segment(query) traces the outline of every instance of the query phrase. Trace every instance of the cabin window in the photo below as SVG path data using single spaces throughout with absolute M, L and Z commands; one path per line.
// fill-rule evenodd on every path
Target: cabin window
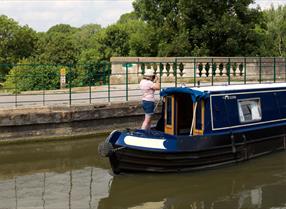
M 258 98 L 254 99 L 240 100 L 238 100 L 238 105 L 240 122 L 243 123 L 262 120 L 261 119 L 261 110 L 260 99 Z
M 167 97 L 167 101 L 166 105 L 167 103 L 166 110 L 166 124 L 168 125 L 172 125 L 172 97 Z

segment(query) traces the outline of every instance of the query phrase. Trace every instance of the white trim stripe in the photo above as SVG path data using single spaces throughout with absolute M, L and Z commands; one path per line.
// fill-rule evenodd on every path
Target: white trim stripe
M 146 138 L 131 136 L 126 136 L 124 139 L 125 144 L 133 146 L 148 148 L 162 149 L 166 149 L 166 146 L 165 148 L 164 143 L 166 140 L 150 138 Z
M 268 89 L 283 88 L 286 88 L 286 83 L 265 83 L 261 84 L 249 84 L 231 85 L 227 85 L 211 86 L 193 87 L 191 89 L 203 92 L 215 92 L 224 91 L 243 90 L 249 90 Z

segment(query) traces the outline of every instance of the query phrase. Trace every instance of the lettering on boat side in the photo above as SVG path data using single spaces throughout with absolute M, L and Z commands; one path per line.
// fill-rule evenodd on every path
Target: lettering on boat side
M 226 100 L 236 99 L 236 96 L 232 96 L 226 95 L 222 98 Z
M 149 148 L 162 149 L 166 149 L 165 145 L 164 147 L 164 142 L 167 140 L 157 139 L 149 138 L 145 138 L 130 136 L 126 136 L 124 139 L 125 144 L 133 146 Z

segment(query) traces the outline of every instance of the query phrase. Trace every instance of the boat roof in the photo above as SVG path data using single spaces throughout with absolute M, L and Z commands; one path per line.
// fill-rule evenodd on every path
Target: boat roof
M 286 88 L 286 83 L 264 83 L 260 84 L 248 84 L 230 85 L 226 85 L 208 86 L 196 87 L 192 87 L 193 90 L 204 92 L 224 92 L 229 91 L 248 90 L 252 90 L 267 89 Z
M 186 86 L 180 87 L 171 87 L 163 89 L 160 93 L 160 96 L 165 96 L 174 94 L 178 93 L 182 93 L 189 94 L 194 102 L 208 97 L 212 93 L 222 93 L 234 91 L 246 91 L 257 90 L 262 89 L 260 90 L 267 89 L 277 89 L 286 88 L 286 83 L 265 83 L 261 84 L 250 84 L 230 85 L 209 86 L 195 87 L 184 87 Z

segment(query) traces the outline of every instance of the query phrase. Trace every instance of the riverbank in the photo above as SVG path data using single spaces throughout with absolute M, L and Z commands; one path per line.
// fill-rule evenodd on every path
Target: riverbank
M 22 142 L 55 140 L 70 139 L 79 139 L 88 136 L 94 136 L 106 134 L 115 129 L 136 128 L 140 127 L 144 117 L 143 111 L 139 102 L 120 102 L 120 103 L 88 105 L 66 106 L 62 106 L 23 108 L 6 108 L 0 110 L 0 144 L 22 143 Z M 161 108 L 157 108 L 157 113 L 158 113 Z

